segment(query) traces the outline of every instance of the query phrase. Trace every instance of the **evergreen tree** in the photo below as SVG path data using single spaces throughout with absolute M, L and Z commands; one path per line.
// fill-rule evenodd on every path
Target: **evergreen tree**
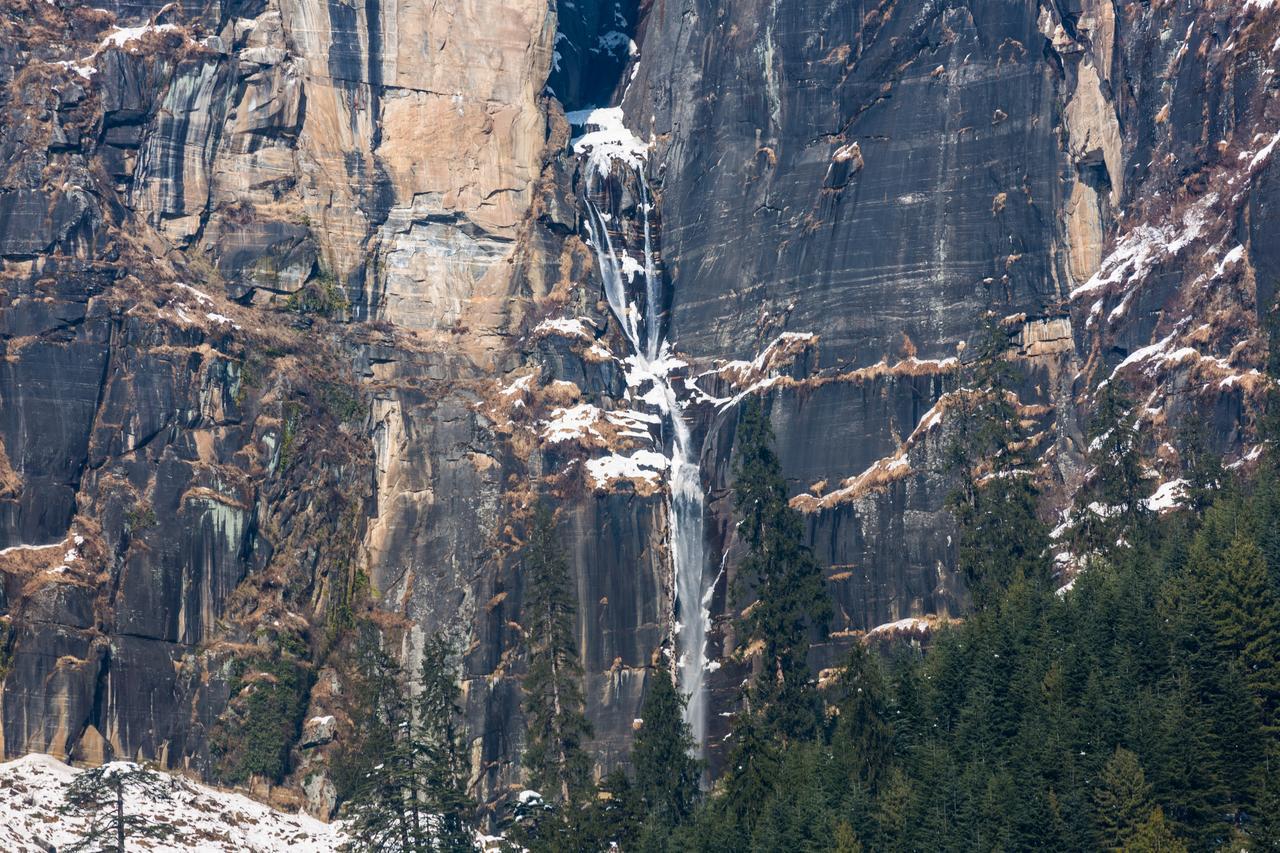
M 1028 439 L 1021 425 L 1013 386 L 1019 375 L 1007 356 L 1009 337 L 992 313 L 987 315 L 976 344 L 974 361 L 966 369 L 967 392 L 962 392 L 954 440 L 949 451 L 949 463 L 959 481 L 947 499 L 958 526 L 957 566 L 977 607 L 990 606 L 1016 578 L 1044 579 L 1048 574 L 1041 556 L 1048 543 L 1046 529 L 1036 516 L 1037 491 L 1022 453 Z
M 735 440 L 737 459 L 734 471 L 735 506 L 741 520 L 737 530 L 747 550 L 739 575 L 752 585 L 755 599 L 745 620 L 746 639 L 761 644 L 761 668 L 749 698 L 754 710 L 764 715 L 768 734 L 785 740 L 811 738 L 819 731 L 823 708 L 806 662 L 813 633 L 825 634 L 831 610 L 820 567 L 804 542 L 803 524 L 798 512 L 789 505 L 779 461 L 773 449 L 773 432 L 760 401 L 752 395 L 741 409 Z
M 76 851 L 124 853 L 128 840 L 167 838 L 175 834 L 174 828 L 149 816 L 131 814 L 126 808 L 126 795 L 133 793 L 166 801 L 171 783 L 160 774 L 141 766 L 125 762 L 113 762 L 80 773 L 68 786 L 64 794 L 65 803 L 61 809 L 66 813 L 87 816 L 90 822 L 78 841 L 66 849 L 72 853 Z
M 888 689 L 878 659 L 859 643 L 852 648 L 837 685 L 836 705 L 838 714 L 832 741 L 833 760 L 840 776 L 851 788 L 874 796 L 887 769 L 893 761 L 894 732 L 890 716 Z
M 921 850 L 1267 850 L 1280 848 L 1276 738 L 1262 729 L 1271 702 L 1276 585 L 1263 537 L 1280 527 L 1280 500 L 1269 499 L 1266 468 L 1257 482 L 1204 488 L 1205 511 L 1138 518 L 1135 525 L 1098 536 L 1094 560 L 1067 595 L 1056 595 L 1038 574 L 1049 559 L 1028 549 L 1026 570 L 993 587 L 985 607 L 932 637 L 924 652 L 898 652 L 887 680 L 873 654 L 857 649 L 844 672 L 824 689 L 832 722 L 814 739 L 776 737 L 761 714 L 743 712 L 733 726 L 726 776 L 665 849 L 716 850 L 832 849 Z M 1091 499 L 1122 507 L 1126 497 L 1098 498 Z
M 522 619 L 524 625 L 528 670 L 523 683 L 527 739 L 522 760 L 532 789 L 551 794 L 547 801 L 550 811 L 536 823 L 526 821 L 518 834 L 528 846 L 563 846 L 568 838 L 580 830 L 581 809 L 590 791 L 590 760 L 583 746 L 592 733 L 584 712 L 581 682 L 582 675 L 574 635 L 576 603 L 569 586 L 568 564 L 557 538 L 552 512 L 540 503 L 535 509 L 523 562 L 525 597 Z
M 1149 816 L 1153 805 L 1151 787 L 1146 781 L 1144 773 L 1136 755 L 1123 747 L 1118 747 L 1105 766 L 1093 797 L 1095 810 L 1095 837 L 1100 848 L 1110 850 L 1121 849 L 1137 829 Z
M 1125 387 L 1113 378 L 1098 390 L 1087 456 L 1091 469 L 1085 484 L 1077 495 L 1075 539 L 1082 554 L 1092 555 L 1110 552 L 1120 543 L 1131 544 L 1144 531 L 1149 512 L 1145 500 L 1151 492 L 1141 459 L 1134 403 Z
M 376 625 L 366 621 L 358 626 L 354 652 L 354 671 L 352 690 L 356 712 L 353 716 L 356 726 L 349 741 L 340 747 L 334 761 L 335 786 L 343 803 L 343 816 L 350 822 L 353 851 L 412 850 L 421 826 L 416 800 L 408 795 L 415 757 L 405 735 L 411 712 L 404 690 L 402 670 L 397 661 L 383 649 L 381 635 Z
M 1245 682 L 1258 702 L 1264 729 L 1274 737 L 1280 736 L 1280 598 L 1270 582 L 1261 551 L 1251 539 L 1239 532 L 1219 559 L 1197 564 L 1208 614 L 1213 625 L 1217 645 L 1226 660 L 1235 662 L 1241 667 Z
M 847 821 L 841 821 L 836 826 L 835 835 L 833 840 L 832 853 L 863 853 L 864 849 L 853 828 Z
M 711 835 L 717 840 L 710 847 L 700 846 L 696 849 L 745 850 L 761 813 L 760 805 L 769 799 L 775 786 L 784 749 L 772 736 L 758 715 L 743 710 L 736 715 L 732 725 L 728 766 L 722 781 L 722 796 L 718 797 L 709 810 Z
M 420 691 L 414 703 L 413 736 L 417 750 L 421 755 L 421 776 L 416 784 L 430 818 L 427 835 L 431 843 L 430 849 L 442 853 L 458 853 L 474 850 L 473 803 L 466 791 L 467 762 L 465 745 L 461 729 L 461 709 L 458 704 L 459 695 L 457 657 L 454 647 L 438 632 L 426 639 L 420 672 L 421 680 Z
M 1174 833 L 1172 828 L 1165 820 L 1163 812 L 1157 805 L 1142 823 L 1138 825 L 1121 849 L 1125 853 L 1187 853 L 1187 847 Z
M 414 698 L 395 659 L 383 649 L 376 626 L 364 624 L 357 645 L 357 676 L 355 692 L 360 709 L 350 748 L 342 750 L 334 764 L 349 794 L 342 811 L 349 824 L 351 851 L 394 851 L 398 853 L 457 853 L 474 850 L 474 830 L 471 824 L 472 804 L 465 792 L 465 753 L 459 729 L 457 674 L 450 645 L 437 633 L 426 640 L 420 672 L 421 686 Z
M 776 770 L 776 777 L 766 798 L 754 805 L 759 814 L 753 825 L 749 850 L 764 853 L 779 851 L 807 851 L 827 853 L 835 832 L 834 816 L 827 797 L 826 772 L 828 765 L 825 750 L 815 742 L 793 742 L 782 754 L 782 759 Z
M 634 787 L 650 820 L 650 831 L 669 830 L 686 821 L 691 815 L 699 799 L 702 763 L 693 757 L 697 747 L 688 725 L 683 718 L 685 700 L 676 687 L 663 657 L 651 675 L 649 689 L 641 711 L 641 726 L 632 749 L 632 763 L 635 773 Z
M 1201 515 L 1214 501 L 1219 492 L 1227 482 L 1227 473 L 1222 464 L 1221 455 L 1214 450 L 1209 422 L 1201 416 L 1193 415 L 1185 432 L 1183 471 L 1187 484 L 1187 492 L 1191 508 Z

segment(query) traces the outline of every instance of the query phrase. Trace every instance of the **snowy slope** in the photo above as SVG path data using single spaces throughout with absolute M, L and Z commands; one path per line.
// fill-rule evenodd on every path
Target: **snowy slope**
M 277 853 L 321 853 L 338 850 L 345 839 L 338 825 L 324 823 L 305 815 L 287 815 L 239 794 L 209 788 L 178 777 L 168 777 L 174 780 L 169 801 L 132 795 L 126 798 L 126 813 L 147 815 L 176 827 L 178 834 L 168 840 L 130 840 L 126 849 L 158 851 L 190 851 L 194 853 Z M 53 847 L 60 848 L 77 840 L 77 831 L 87 825 L 88 818 L 65 816 L 59 812 L 66 786 L 80 771 L 48 755 L 32 754 L 0 765 L 0 849 L 17 853 L 44 853 Z

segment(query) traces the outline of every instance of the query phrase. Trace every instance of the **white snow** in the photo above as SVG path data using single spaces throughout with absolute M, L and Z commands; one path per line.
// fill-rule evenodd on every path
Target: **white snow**
M 0 550 L 0 556 L 16 551 L 37 551 L 57 548 L 61 548 L 66 540 L 43 545 L 25 544 L 20 544 L 6 547 Z
M 1092 502 L 1087 506 L 1087 510 L 1099 517 L 1104 519 L 1119 515 L 1124 511 L 1123 507 L 1106 505 L 1099 502 Z
M 166 776 L 171 782 L 168 801 L 135 791 L 126 793 L 125 813 L 144 816 L 154 823 L 181 822 L 180 835 L 167 839 L 129 839 L 127 846 L 131 850 L 199 853 L 326 853 L 337 850 L 347 841 L 340 824 L 327 824 L 303 814 L 293 815 L 282 813 L 242 795 L 207 787 L 176 776 Z M 0 849 L 23 853 L 70 847 L 90 821 L 85 817 L 59 814 L 66 787 L 81 771 L 44 754 L 31 754 L 0 765 Z M 119 761 L 107 767 L 123 770 L 134 766 Z
M 599 488 L 605 487 L 612 481 L 622 479 L 640 480 L 658 483 L 662 474 L 670 467 L 670 460 L 659 452 L 641 449 L 628 456 L 617 454 L 587 461 L 586 469 L 595 486 Z
M 1227 467 L 1230 469 L 1237 469 L 1248 463 L 1255 461 L 1262 455 L 1263 449 L 1263 445 L 1255 445 L 1237 461 L 1229 464 Z
M 552 318 L 541 321 L 534 330 L 535 335 L 540 334 L 556 334 L 567 337 L 579 337 L 590 340 L 594 337 L 589 331 L 586 324 L 591 321 L 580 318 Z
M 1188 481 L 1180 478 L 1163 483 L 1145 502 L 1148 509 L 1153 512 L 1160 512 L 1176 508 L 1187 495 L 1186 489 Z
M 533 380 L 533 375 L 526 375 L 518 378 L 508 386 L 500 390 L 500 394 L 504 396 L 511 396 L 528 390 Z
M 618 160 L 638 169 L 647 155 L 649 146 L 637 137 L 624 125 L 622 107 L 611 107 L 580 110 L 567 113 L 566 117 L 571 125 L 588 128 L 587 132 L 573 139 L 571 145 L 576 154 L 589 154 L 588 166 L 594 170 L 601 167 L 609 160 Z
M 97 71 L 96 67 L 80 62 L 65 60 L 54 63 L 74 72 L 86 80 L 90 80 Z
M 612 352 L 605 347 L 601 346 L 599 342 L 595 342 L 588 348 L 587 353 L 598 359 L 606 360 L 615 358 Z
M 590 436 L 601 437 L 594 425 L 602 416 L 602 411 L 594 405 L 583 403 L 569 408 L 557 408 L 551 412 L 551 418 L 544 427 L 542 433 L 544 439 L 552 443 L 556 443 Z
M 1221 277 L 1227 268 L 1236 264 L 1242 259 L 1245 251 L 1243 245 L 1237 245 L 1223 256 L 1215 268 L 1213 278 L 1217 278 Z
M 177 26 L 173 24 L 150 24 L 134 27 L 116 28 L 101 42 L 100 49 L 105 49 L 111 46 L 124 47 L 130 42 L 141 38 L 150 32 L 162 32 L 178 30 Z
M 1138 349 L 1128 355 L 1116 368 L 1111 374 L 1112 378 L 1122 369 L 1130 365 L 1139 363 L 1157 357 L 1164 358 L 1168 347 L 1172 342 L 1174 335 L 1170 335 L 1158 342 Z
M 876 626 L 866 632 L 865 636 L 870 637 L 882 634 L 897 633 L 907 633 L 907 632 L 924 634 L 932 630 L 933 625 L 929 620 L 916 617 L 909 617 Z
M 645 266 L 629 255 L 625 254 L 621 258 L 621 273 L 630 280 L 634 280 L 636 276 L 645 274 Z
M 1280 141 L 1280 132 L 1278 132 L 1271 138 L 1270 142 L 1257 152 L 1253 157 L 1248 167 L 1251 172 L 1261 165 L 1270 157 L 1276 146 Z M 1276 44 L 1280 44 L 1279 40 Z
M 1217 193 L 1209 193 L 1192 205 L 1183 215 L 1180 230 L 1169 224 L 1159 226 L 1141 225 L 1121 237 L 1110 255 L 1102 261 L 1096 273 L 1086 282 L 1069 293 L 1071 301 L 1094 294 L 1113 285 L 1127 285 L 1141 282 L 1157 263 L 1166 258 L 1174 257 L 1201 236 L 1209 217 L 1209 210 L 1218 200 Z
M 192 293 L 201 305 L 211 305 L 213 302 L 212 298 L 206 293 L 196 288 L 181 282 L 172 282 L 176 286 Z

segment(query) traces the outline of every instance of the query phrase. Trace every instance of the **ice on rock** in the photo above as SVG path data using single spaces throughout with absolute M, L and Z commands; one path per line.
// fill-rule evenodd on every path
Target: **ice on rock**
M 570 123 L 584 131 L 572 141 L 573 150 L 584 161 L 586 178 L 583 195 L 589 244 L 594 250 L 609 308 L 621 327 L 631 351 L 625 358 L 627 391 L 632 400 L 661 412 L 656 421 L 637 420 L 625 425 L 632 434 L 648 433 L 647 425 L 667 423 L 670 428 L 671 456 L 644 448 L 629 455 L 616 454 L 586 461 L 586 470 L 595 488 L 606 488 L 620 479 L 655 484 L 667 480 L 677 607 L 682 616 L 678 628 L 678 685 L 688 697 L 685 715 L 698 745 L 705 741 L 705 698 L 702 686 L 706 668 L 706 636 L 709 617 L 700 605 L 704 592 L 703 530 L 705 502 L 700 473 L 700 454 L 673 387 L 671 376 L 686 364 L 672 355 L 663 329 L 661 282 L 655 266 L 651 217 L 654 208 L 644 171 L 649 146 L 625 127 L 621 107 L 577 111 L 567 115 Z M 639 190 L 637 210 L 643 244 L 639 261 L 615 243 L 610 229 L 615 226 L 608 212 L 595 203 L 604 182 L 618 174 L 631 174 Z
M 580 155 L 586 155 L 589 166 L 601 166 L 610 161 L 619 161 L 638 169 L 647 155 L 649 147 L 624 126 L 622 107 L 605 108 L 590 108 L 567 113 L 566 118 L 572 126 L 585 128 L 586 132 L 571 141 L 574 152 Z

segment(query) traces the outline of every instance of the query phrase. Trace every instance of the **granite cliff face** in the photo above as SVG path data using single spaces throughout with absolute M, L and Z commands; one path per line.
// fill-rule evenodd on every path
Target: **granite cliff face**
M 625 757 L 649 662 L 691 609 L 671 554 L 695 529 L 708 611 L 707 738 L 712 761 L 744 663 L 735 656 L 730 458 L 736 399 L 767 397 L 786 471 L 837 603 L 833 642 L 814 653 L 823 667 L 866 630 L 901 618 L 963 614 L 940 464 L 966 346 L 987 310 L 1005 318 L 1011 353 L 1027 367 L 1022 412 L 1036 427 L 1052 514 L 1081 482 L 1083 433 L 1098 382 L 1121 376 L 1139 391 L 1153 477 L 1176 479 L 1191 413 L 1209 414 L 1219 453 L 1248 465 L 1280 257 L 1272 239 L 1280 197 L 1277 11 L 1265 2 L 756 2 L 450 3 L 230 0 L 190 4 L 3 0 L 0 31 L 0 590 L 3 753 L 152 758 L 210 777 L 260 784 L 268 774 L 236 752 L 234 736 L 252 722 L 255 690 L 285 691 L 294 720 L 273 794 L 325 815 L 333 805 L 324 752 L 345 731 L 341 629 L 366 601 L 407 660 L 438 627 L 463 642 L 476 791 L 491 798 L 518 781 L 522 526 L 536 494 L 552 496 L 574 567 L 587 694 L 602 769 Z M 679 517 L 669 493 L 685 448 L 707 501 L 702 519 Z M 564 112 L 618 103 L 607 115 Z

